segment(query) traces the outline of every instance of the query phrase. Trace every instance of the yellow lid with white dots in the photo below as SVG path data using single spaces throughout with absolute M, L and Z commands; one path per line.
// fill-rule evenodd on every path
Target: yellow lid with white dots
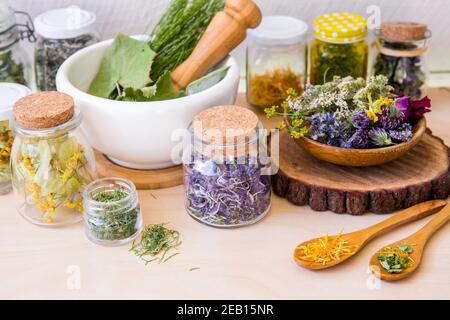
M 367 31 L 367 21 L 362 16 L 355 14 L 343 12 L 338 13 L 330 13 L 318 16 L 314 22 L 314 33 L 315 37 L 326 42 L 341 43 L 350 43 L 360 41 L 366 37 Z

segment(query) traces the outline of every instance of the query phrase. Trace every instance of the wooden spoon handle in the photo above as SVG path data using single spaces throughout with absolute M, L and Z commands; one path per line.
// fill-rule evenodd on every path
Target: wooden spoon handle
M 435 213 L 447 205 L 447 202 L 443 200 L 433 200 L 421 203 L 404 210 L 385 220 L 379 223 L 367 228 L 363 231 L 366 235 L 367 239 L 366 241 L 370 240 L 377 236 L 387 232 L 397 227 L 408 223 L 414 221 L 419 220 L 430 215 Z
M 246 28 L 255 28 L 260 24 L 262 17 L 261 11 L 253 1 L 249 0 L 227 0 L 225 4 L 226 10 L 217 13 L 211 21 L 204 34 L 189 57 L 171 73 L 172 82 L 175 87 L 179 89 L 183 89 L 191 82 L 201 77 L 211 68 L 222 60 L 238 45 L 246 38 Z
M 421 229 L 414 234 L 409 237 L 410 240 L 414 239 L 420 244 L 424 246 L 426 243 L 437 230 L 447 223 L 450 219 L 450 205 L 446 205 L 440 212 Z

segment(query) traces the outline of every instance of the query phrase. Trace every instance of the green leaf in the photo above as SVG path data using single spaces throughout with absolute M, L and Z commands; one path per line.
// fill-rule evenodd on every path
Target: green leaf
M 71 137 L 65 141 L 59 146 L 58 153 L 58 158 L 62 169 L 65 169 L 68 161 L 73 155 L 76 151 L 78 144 L 75 137 Z
M 130 87 L 126 88 L 122 91 L 122 95 L 118 96 L 116 100 L 123 101 L 129 101 L 142 102 L 149 101 L 149 99 L 155 95 L 156 91 L 156 86 L 149 86 L 151 87 L 147 87 L 140 89 L 132 88 Z
M 79 192 L 80 188 L 81 190 L 81 185 L 79 181 L 74 177 L 72 177 L 65 183 L 64 188 L 64 194 L 69 195 Z
M 155 101 L 168 100 L 177 98 L 185 96 L 185 92 L 182 90 L 178 90 L 175 88 L 173 86 L 170 74 L 170 72 L 166 72 L 163 76 L 160 77 L 156 83 L 156 93 L 147 101 Z
M 39 164 L 39 168 L 36 173 L 34 180 L 39 186 L 43 186 L 48 178 L 48 174 L 50 171 L 51 154 L 51 150 L 47 140 L 40 140 L 38 144 Z
M 399 246 L 399 249 L 404 252 L 408 253 L 412 253 L 413 251 L 413 249 L 409 246 L 405 244 L 403 244 Z
M 152 51 L 146 42 L 140 41 L 129 37 L 122 34 L 118 34 L 110 48 L 107 51 L 101 63 L 100 68 L 96 76 L 91 83 L 88 93 L 100 97 L 109 98 L 116 89 L 118 85 L 123 88 L 131 87 L 136 88 L 142 88 L 152 81 L 150 77 L 151 66 L 156 53 Z
M 55 171 L 51 171 L 48 178 L 44 184 L 41 189 L 41 196 L 45 197 L 46 196 L 52 193 L 56 193 L 56 194 L 61 192 L 63 187 L 63 182 Z
M 205 90 L 213 86 L 221 81 L 226 75 L 230 67 L 226 66 L 218 69 L 209 73 L 203 77 L 190 83 L 187 87 L 186 89 L 186 93 L 187 95 L 191 95 Z

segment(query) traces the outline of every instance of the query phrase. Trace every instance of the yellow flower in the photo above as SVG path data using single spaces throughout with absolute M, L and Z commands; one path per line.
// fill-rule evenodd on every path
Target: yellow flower
M 61 177 L 61 179 L 64 181 L 62 182 L 67 182 L 70 178 L 77 167 L 78 163 L 82 156 L 82 153 L 78 152 L 77 152 L 73 154 L 73 155 L 67 162 L 66 168 L 63 173 Z
M 28 155 L 24 155 L 22 160 L 24 165 L 28 172 L 31 177 L 34 177 L 36 173 L 36 171 L 31 162 L 31 160 Z

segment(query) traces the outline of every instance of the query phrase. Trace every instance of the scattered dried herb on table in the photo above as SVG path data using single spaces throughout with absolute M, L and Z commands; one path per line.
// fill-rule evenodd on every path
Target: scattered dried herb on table
M 144 261 L 146 265 L 157 260 L 159 263 L 168 261 L 171 258 L 179 253 L 174 253 L 168 256 L 167 256 L 170 251 L 177 249 L 181 244 L 180 235 L 178 231 L 166 228 L 166 224 L 153 224 L 145 227 L 140 239 L 134 241 L 130 250 Z
M 97 40 L 91 35 L 83 35 L 75 38 L 65 39 L 51 39 L 43 38 L 36 46 L 35 58 L 36 80 L 38 89 L 42 91 L 56 91 L 56 75 L 59 68 L 66 59 L 79 50 L 95 42 Z
M 248 99 L 251 105 L 267 108 L 276 105 L 280 105 L 284 99 L 286 99 L 288 95 L 287 93 L 288 89 L 292 89 L 301 94 L 303 90 L 301 75 L 294 72 L 290 67 L 277 69 L 261 74 L 257 74 L 249 75 L 248 84 Z
M 25 78 L 24 67 L 22 63 L 18 63 L 14 60 L 13 55 L 11 50 L 7 50 L 0 53 L 0 82 L 5 82 L 16 83 L 20 84 L 27 85 L 26 79 Z
M 414 261 L 409 255 L 413 253 L 413 249 L 409 245 L 403 244 L 396 247 L 386 247 L 381 250 L 377 258 L 381 265 L 387 272 L 392 273 L 399 273 L 403 272 L 406 268 L 410 267 Z
M 86 220 L 91 236 L 99 240 L 117 240 L 126 239 L 132 236 L 138 232 L 138 219 L 140 212 L 139 207 L 134 206 L 134 202 L 131 200 L 123 204 L 123 200 L 131 195 L 122 186 L 116 189 L 111 191 L 103 191 L 93 195 L 92 200 L 105 204 L 107 205 L 95 207 L 99 210 L 91 212 L 90 208 L 85 208 L 85 214 Z

